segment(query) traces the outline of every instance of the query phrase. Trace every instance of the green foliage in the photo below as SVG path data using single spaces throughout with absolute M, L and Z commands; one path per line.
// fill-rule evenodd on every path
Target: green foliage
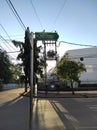
M 74 94 L 73 83 L 75 81 L 77 81 L 78 83 L 79 79 L 79 78 L 82 72 L 86 71 L 84 64 L 83 64 L 80 62 L 73 61 L 66 58 L 64 58 L 64 60 L 63 58 L 57 68 L 57 75 L 59 75 L 62 79 L 67 80 L 71 82 L 72 94 Z
M 80 62 L 72 61 L 68 59 L 63 59 L 60 63 L 57 68 L 57 74 L 63 79 L 71 81 L 78 81 L 80 76 L 83 71 L 87 71 L 86 70 L 84 66 L 85 65 Z
M 12 76 L 11 81 L 14 82 L 19 82 L 20 78 L 22 74 L 22 68 L 20 64 L 15 64 L 17 65 L 12 65 L 11 68 Z
M 0 50 L 0 80 L 4 83 L 6 83 L 10 81 L 12 76 L 11 69 L 11 65 L 12 65 L 8 56 L 6 52 L 2 50 Z
M 25 77 L 25 81 L 26 83 L 31 81 L 29 81 L 30 79 L 30 48 L 31 50 L 30 45 L 29 39 L 27 42 L 28 37 L 27 39 L 27 36 L 25 36 L 25 43 L 17 41 L 12 40 L 14 41 L 12 41 L 15 46 L 20 48 L 20 52 L 17 57 L 17 59 L 22 61 L 22 63 L 21 64 L 24 70 Z
M 12 41 L 15 46 L 20 48 L 20 52 L 17 58 L 19 61 L 21 58 L 22 61 L 22 65 L 24 70 L 25 78 L 24 76 L 26 84 L 28 82 L 30 85 L 30 61 L 31 63 L 30 59 L 30 55 L 31 49 L 30 41 L 28 33 L 29 33 L 28 30 L 26 30 L 25 35 L 25 43 L 17 41 L 12 40 L 14 41 Z M 33 56 L 34 60 L 33 58 L 34 64 L 34 74 L 38 74 L 38 75 L 42 76 L 43 65 L 44 61 L 43 63 L 43 57 L 42 59 L 39 55 L 41 47 L 42 46 L 37 47 L 37 44 L 35 38 L 34 41 L 34 58 Z
M 43 70 L 44 62 L 43 57 L 39 56 L 41 48 L 41 46 L 38 46 L 37 48 L 37 42 L 34 38 L 34 71 L 38 76 L 39 74 L 41 78 L 43 75 Z

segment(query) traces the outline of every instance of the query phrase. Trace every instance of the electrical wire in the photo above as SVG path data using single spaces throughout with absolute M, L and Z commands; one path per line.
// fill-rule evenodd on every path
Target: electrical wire
M 0 25 L 5 33 L 9 39 L 9 40 L 12 44 L 12 41 L 9 35 L 2 24 L 0 24 Z M 9 42 L 10 47 L 15 50 L 17 49 L 15 48 L 11 45 L 10 44 Z M 7 41 L 6 38 L 5 40 Z M 4 37 L 3 38 L 4 40 Z
M 5 50 L 0 44 L 1 49 L 4 51 Z
M 9 53 L 17 53 L 21 51 L 14 51 L 12 52 L 6 52 Z
M 11 37 L 15 37 L 22 36 L 23 37 L 25 35 L 21 34 L 17 34 L 13 35 L 8 35 Z
M 12 0 L 6 0 L 6 1 L 8 5 L 12 11 L 17 20 L 21 26 L 23 30 L 26 30 L 26 27 L 23 22 L 15 8 L 11 1 Z
M 85 56 L 81 55 L 80 56 L 78 55 L 79 56 L 75 56 L 73 57 L 74 56 L 69 56 L 69 59 L 78 59 L 79 58 L 80 60 L 81 56 L 83 58 L 97 58 L 97 54 L 92 54 L 90 55 L 83 55 Z
M 9 39 L 11 41 L 12 41 L 10 37 L 2 24 L 0 22 L 0 25 L 5 33 Z
M 18 39 L 16 40 L 21 40 L 19 39 L 24 40 L 24 38 L 16 37 L 18 38 L 13 39 L 15 40 Z M 8 40 L 5 36 L 3 36 L 6 41 L 10 42 L 9 38 Z M 14 49 L 15 49 L 15 48 L 14 47 Z
M 9 43 L 5 40 L 7 39 L 4 39 L 0 34 L 0 38 L 3 42 L 8 43 L 3 45 L 5 45 L 7 49 L 11 51 L 11 50 L 8 45 Z M 0 46 L 1 48 L 6 51 L 7 54 L 6 48 L 5 50 L 0 44 Z M 17 58 L 13 56 L 13 55 L 9 56 L 15 59 Z
M 64 8 L 66 4 L 67 0 L 64 0 L 64 4 L 63 2 L 62 5 L 58 13 L 55 18 L 55 19 L 51 27 L 52 29 L 53 27 L 56 23 L 59 18 L 60 14 L 61 16 L 62 11 Z
M 15 35 L 10 35 L 8 36 L 12 39 L 20 39 L 24 40 L 24 35 L 20 34 L 19 35 L 17 34 Z M 10 39 L 7 39 L 7 36 L 3 35 L 3 37 L 7 40 L 5 41 L 10 41 Z M 13 40 L 11 40 L 11 41 L 12 41 Z
M 16 57 L 12 55 L 8 55 L 10 58 L 15 59 L 16 59 Z M 6 49 L 1 46 L 0 45 L 1 49 L 1 50 L 5 51 L 7 53 Z
M 7 0 L 6 1 L 7 3 L 13 13 L 16 18 L 18 22 L 24 31 L 24 27 L 23 29 L 22 25 L 17 16 L 13 10 L 11 6 L 8 2 Z
M 36 16 L 42 29 L 43 29 L 43 25 L 42 24 L 39 16 L 33 3 L 32 0 L 30 0 L 31 4 Z
M 9 46 L 7 45 L 9 44 L 0 34 L 0 39 L 6 43 L 8 43 L 4 45 L 10 50 Z
M 93 47 L 97 47 L 97 46 L 90 45 L 84 44 L 80 44 L 68 42 L 64 41 L 60 41 L 59 43 L 59 47 L 61 42 L 68 44 L 80 46 Z
M 26 27 L 20 17 L 12 3 L 11 0 L 6 0 L 7 3 L 13 13 L 16 18 L 18 22 L 21 26 L 23 30 L 26 30 Z M 8 44 L 4 44 L 6 47 L 7 48 L 10 50 L 9 46 L 7 45 L 9 44 L 6 39 L 4 39 L 0 34 L 0 39 L 6 43 Z M 5 32 L 8 37 L 10 41 L 12 41 L 10 37 L 2 25 L 1 25 L 4 32 L 5 30 Z M 12 52 L 12 51 L 6 53 L 16 53 L 17 51 Z M 4 48 L 0 46 L 2 48 L 5 50 Z M 13 58 L 13 56 L 9 56 L 12 57 Z M 16 58 L 17 57 L 14 58 L 15 60 Z M 11 45 L 10 47 L 12 47 Z

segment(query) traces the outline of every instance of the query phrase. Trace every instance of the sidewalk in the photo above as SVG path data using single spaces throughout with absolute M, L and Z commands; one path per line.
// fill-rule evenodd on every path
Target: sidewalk
M 42 98 L 51 98 L 49 97 L 54 98 L 90 98 L 97 97 L 97 90 L 93 91 L 75 91 L 75 92 L 74 96 L 71 91 L 67 91 L 61 92 L 63 91 L 59 92 L 51 92 L 49 91 L 46 95 L 44 91 L 39 91 L 35 97 Z

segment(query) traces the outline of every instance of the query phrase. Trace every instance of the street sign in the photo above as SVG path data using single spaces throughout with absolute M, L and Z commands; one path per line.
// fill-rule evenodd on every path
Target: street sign
M 35 39 L 38 40 L 43 40 L 46 41 L 44 40 L 49 41 L 51 40 L 52 41 L 57 41 L 59 37 L 59 35 L 55 32 L 49 32 L 51 33 L 47 32 L 36 32 L 35 35 Z

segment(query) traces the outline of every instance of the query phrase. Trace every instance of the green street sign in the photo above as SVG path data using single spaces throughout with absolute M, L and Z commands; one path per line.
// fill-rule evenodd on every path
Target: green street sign
M 59 35 L 55 32 L 49 32 L 51 33 L 47 32 L 36 32 L 35 35 L 35 39 L 38 40 L 42 40 L 46 41 L 44 40 L 48 41 L 50 40 L 53 41 L 57 41 L 59 37 Z

